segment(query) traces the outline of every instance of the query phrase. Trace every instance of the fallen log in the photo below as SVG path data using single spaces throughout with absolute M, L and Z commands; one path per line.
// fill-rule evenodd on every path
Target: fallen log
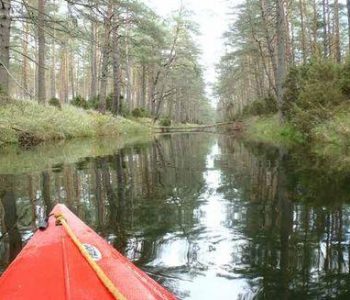
M 27 149 L 38 145 L 44 141 L 43 139 L 29 132 L 16 127 L 10 127 L 17 132 L 18 132 L 18 142 L 21 147 Z

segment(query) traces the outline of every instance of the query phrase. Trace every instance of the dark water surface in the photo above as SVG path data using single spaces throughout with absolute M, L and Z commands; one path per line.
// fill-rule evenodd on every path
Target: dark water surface
M 193 134 L 158 137 L 147 143 L 132 143 L 120 149 L 114 147 L 106 156 L 101 149 L 80 152 L 90 157 L 79 157 L 76 150 L 51 149 L 48 153 L 33 154 L 27 153 L 3 159 L 0 169 L 0 271 L 4 270 L 32 235 L 41 216 L 58 202 L 62 202 L 143 270 L 182 299 L 350 299 L 350 173 L 338 169 L 314 158 L 300 148 L 292 152 L 260 145 L 243 143 L 229 136 Z M 59 159 L 55 157 L 55 151 L 60 152 Z

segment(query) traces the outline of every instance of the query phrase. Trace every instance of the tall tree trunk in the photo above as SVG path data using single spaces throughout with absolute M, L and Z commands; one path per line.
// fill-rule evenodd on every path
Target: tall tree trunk
M 301 46 L 303 61 L 304 64 L 306 64 L 307 60 L 306 42 L 305 27 L 304 15 L 305 16 L 303 1 L 305 0 L 299 0 L 300 19 L 301 21 Z
M 273 85 L 272 87 L 277 97 L 277 88 L 276 84 L 277 78 L 277 64 L 276 59 L 275 50 L 273 46 L 273 42 L 274 38 L 269 31 L 269 26 L 270 20 L 267 15 L 267 11 L 269 11 L 266 0 L 260 0 L 260 7 L 261 15 L 263 23 L 263 30 L 269 56 L 272 69 L 273 77 L 274 79 L 272 83 Z M 283 26 L 284 25 L 284 21 L 283 20 L 282 25 Z
M 295 24 L 293 16 L 293 13 L 291 13 L 291 22 L 290 26 L 291 26 L 290 32 L 291 30 L 291 43 L 292 59 L 292 65 L 294 66 L 296 65 L 296 61 L 295 40 L 295 32 L 294 27 L 295 29 Z
M 110 52 L 110 43 L 111 27 L 112 9 L 113 5 L 112 1 L 109 1 L 108 10 L 107 16 L 105 17 L 104 22 L 104 26 L 105 34 L 103 47 L 102 52 L 102 63 L 101 70 L 100 89 L 99 110 L 102 114 L 106 112 L 106 103 L 107 85 L 107 81 Z
M 68 87 L 67 68 L 67 48 L 65 44 L 61 46 L 61 58 L 60 75 L 61 79 L 60 86 L 60 98 L 62 102 L 67 103 L 68 103 Z
M 341 62 L 341 54 L 340 37 L 340 33 L 339 8 L 339 2 L 338 0 L 334 0 L 334 21 L 335 29 L 334 27 L 335 33 L 335 54 L 336 62 L 339 63 Z
M 56 47 L 55 41 L 55 37 L 53 38 L 52 53 L 52 62 L 50 80 L 51 81 L 50 88 L 50 96 L 51 98 L 55 98 L 56 96 L 56 51 L 55 47 Z
M 326 5 L 327 23 L 327 40 L 328 56 L 331 57 L 333 56 L 332 41 L 332 31 L 331 16 L 331 12 L 329 4 L 329 0 L 326 0 Z
M 146 108 L 146 67 L 144 62 L 142 65 L 142 69 L 141 82 L 142 80 L 141 87 L 141 105 L 139 105 L 143 108 Z
M 7 94 L 9 91 L 9 76 L 8 72 L 9 66 L 9 58 L 10 36 L 11 16 L 10 18 L 11 0 L 1 0 L 0 3 L 0 90 Z
M 286 41 L 286 59 L 288 63 L 288 66 L 290 66 L 292 62 L 292 46 L 290 34 L 290 18 L 291 10 L 288 9 L 289 1 L 285 0 L 286 2 L 286 6 L 285 23 Z
M 126 96 L 125 103 L 128 105 L 130 113 L 131 112 L 133 108 L 132 89 L 132 62 L 130 54 L 130 25 L 131 23 L 129 19 L 127 25 L 126 41 L 125 45 L 126 65 L 126 81 L 127 79 L 126 88 Z
M 91 45 L 90 43 L 91 50 L 90 54 L 91 64 L 90 69 L 91 67 L 91 76 L 90 91 L 89 98 L 92 99 L 96 97 L 97 95 L 97 27 L 94 21 L 92 21 L 91 24 Z
M 347 9 L 348 25 L 348 36 L 349 52 L 350 50 L 350 0 L 347 0 Z
M 276 81 L 277 99 L 280 121 L 283 122 L 284 120 L 282 111 L 284 94 L 284 90 L 283 86 L 285 78 L 286 69 L 285 62 L 285 52 L 286 54 L 285 45 L 285 28 L 284 23 L 285 19 L 284 14 L 284 0 L 276 0 L 277 14 L 276 26 L 277 40 L 277 72 Z
M 75 84 L 74 67 L 74 58 L 73 51 L 70 52 L 69 67 L 69 75 L 71 86 L 71 94 L 73 100 L 76 95 Z
M 115 24 L 113 26 L 113 35 L 112 39 L 113 47 L 113 88 L 112 112 L 115 114 L 120 114 L 121 112 L 121 100 L 120 96 L 121 92 L 120 83 L 121 78 L 120 69 L 120 51 L 119 46 L 120 48 L 119 41 L 118 26 L 119 25 Z M 119 21 L 115 20 L 116 23 Z
M 23 32 L 24 30 L 23 37 L 23 55 L 22 74 L 22 83 L 24 91 L 23 92 L 23 98 L 24 98 L 31 95 L 28 94 L 28 71 L 29 67 L 28 62 L 29 50 L 28 52 L 29 36 L 29 27 L 27 22 L 24 22 L 23 25 Z
M 56 98 L 56 35 L 55 22 L 53 25 L 53 33 L 51 51 L 52 49 L 52 56 L 51 60 L 52 66 L 51 65 L 50 84 L 50 97 L 52 98 Z M 53 0 L 54 10 L 54 17 L 56 17 L 56 2 L 57 1 Z
M 38 63 L 35 63 L 34 78 L 34 97 L 37 101 L 38 89 L 38 78 L 39 68 Z M 38 31 L 36 30 L 34 30 L 34 49 L 38 49 Z M 38 62 L 38 51 L 34 51 L 34 54 L 35 62 Z
M 313 0 L 312 5 L 313 3 L 313 16 L 312 33 L 312 53 L 313 55 L 317 55 L 318 53 L 318 45 L 317 38 L 318 22 L 317 5 L 316 0 Z
M 45 0 L 38 0 L 38 19 L 37 23 L 38 31 L 38 83 L 38 91 L 37 95 L 39 103 L 45 104 L 46 98 L 46 94 L 45 61 Z
M 327 5 L 326 0 L 322 0 L 323 16 L 323 46 L 324 58 L 327 58 L 328 56 L 328 29 L 327 24 L 328 20 L 327 9 Z M 349 20 L 349 26 L 350 24 L 350 18 Z M 349 32 L 349 38 L 350 36 L 350 30 Z M 350 3 L 350 0 L 349 1 Z

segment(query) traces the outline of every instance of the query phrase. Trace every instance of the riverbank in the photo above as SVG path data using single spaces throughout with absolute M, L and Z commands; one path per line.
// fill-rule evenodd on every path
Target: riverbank
M 282 126 L 279 123 L 277 115 L 264 116 L 258 117 L 251 117 L 244 120 L 244 138 L 250 141 L 259 142 L 289 148 L 297 146 L 304 146 L 310 152 L 319 157 L 331 161 L 334 168 L 350 168 L 350 110 L 344 107 L 333 114 L 333 117 L 322 123 L 315 125 L 312 129 L 309 136 L 307 137 L 295 129 L 295 127 L 288 123 Z
M 244 122 L 246 130 L 246 136 L 251 139 L 258 141 L 280 144 L 301 144 L 307 141 L 318 144 L 333 145 L 340 147 L 346 147 L 350 146 L 350 110 L 346 109 L 343 109 L 333 113 L 333 117 L 326 121 L 315 125 L 311 130 L 309 136 L 307 136 L 296 129 L 290 122 L 283 125 L 280 125 L 277 115 L 273 115 L 247 118 Z
M 256 116 L 247 118 L 243 121 L 244 127 L 244 135 L 247 139 L 258 142 L 262 142 L 277 145 L 290 145 L 294 144 L 303 143 L 304 139 L 302 134 L 295 130 L 291 124 L 286 124 L 282 126 L 279 124 L 278 115 L 270 115 L 268 116 L 262 116 L 258 117 Z
M 115 117 L 110 114 L 103 115 L 95 111 L 91 110 L 87 111 L 70 105 L 64 105 L 61 109 L 49 105 L 45 106 L 39 104 L 33 101 L 17 101 L 12 100 L 0 105 L 0 145 L 9 144 L 20 144 L 24 146 L 29 146 L 38 144 L 45 141 L 62 140 L 84 137 L 114 136 L 150 134 L 152 131 L 151 127 L 133 120 L 126 119 L 121 117 Z

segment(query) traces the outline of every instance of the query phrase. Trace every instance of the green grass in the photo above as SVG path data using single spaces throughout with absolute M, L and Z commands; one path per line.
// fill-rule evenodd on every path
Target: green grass
M 327 160 L 331 160 L 333 164 L 337 166 L 338 169 L 349 168 L 350 166 L 350 110 L 346 106 L 334 113 L 333 118 L 317 126 L 312 130 L 313 144 L 313 151 L 319 156 L 326 158 Z
M 324 143 L 347 147 L 350 146 L 350 111 L 346 110 L 342 110 L 334 114 L 333 118 L 317 126 L 312 130 L 312 134 L 313 138 L 316 143 Z
M 151 128 L 137 122 L 125 119 L 120 117 L 116 118 L 110 114 L 103 115 L 95 111 L 88 111 L 69 105 L 65 105 L 61 110 L 55 107 L 49 106 L 44 106 L 32 101 L 16 101 L 12 100 L 0 105 L 0 144 L 11 143 L 18 143 L 18 139 L 21 132 L 25 132 L 43 141 L 67 139 L 79 137 L 116 136 L 120 135 L 151 134 Z
M 298 143 L 302 143 L 304 140 L 302 135 L 298 132 L 289 124 L 280 125 L 277 115 L 270 115 L 272 116 L 256 117 L 252 117 L 244 121 L 246 130 L 244 135 L 249 139 L 259 142 L 264 142 L 272 144 L 281 145 L 289 145 Z

